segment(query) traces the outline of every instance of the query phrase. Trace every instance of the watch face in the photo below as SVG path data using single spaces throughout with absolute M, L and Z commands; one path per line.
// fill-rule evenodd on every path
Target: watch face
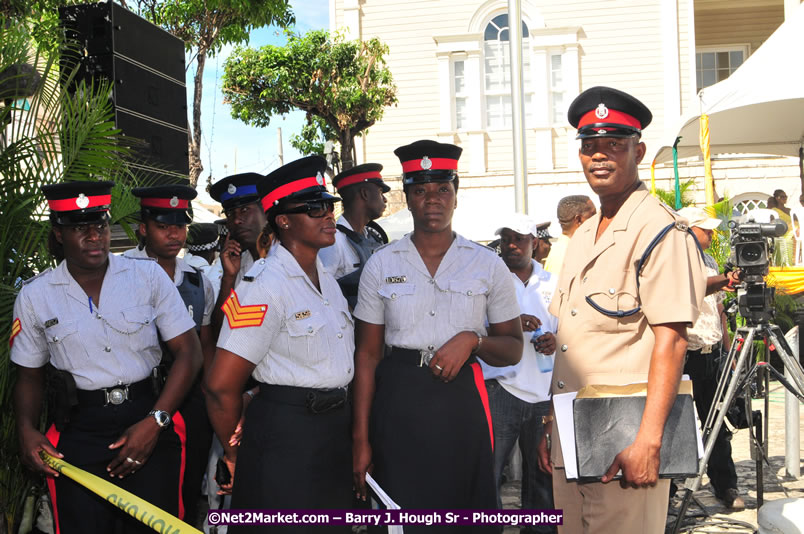
M 155 412 L 154 410 L 153 415 L 157 423 L 161 427 L 165 427 L 169 425 L 170 421 L 170 415 L 165 411 L 160 410 Z

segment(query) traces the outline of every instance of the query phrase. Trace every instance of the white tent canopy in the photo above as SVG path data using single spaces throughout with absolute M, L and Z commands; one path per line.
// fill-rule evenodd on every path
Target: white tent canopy
M 695 113 L 683 117 L 678 127 L 669 133 L 655 157 L 656 164 L 672 160 L 672 145 L 678 135 L 682 137 L 678 147 L 679 158 L 701 155 L 699 145 L 699 118 L 701 113 L 709 114 L 710 145 L 711 153 L 749 153 L 797 156 L 804 140 L 804 36 L 804 4 L 787 20 L 727 79 L 704 89 L 699 93 L 700 109 Z

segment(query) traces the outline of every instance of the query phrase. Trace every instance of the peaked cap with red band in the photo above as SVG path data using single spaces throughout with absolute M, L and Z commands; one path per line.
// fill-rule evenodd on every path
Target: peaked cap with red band
M 403 186 L 415 183 L 440 182 L 449 182 L 454 180 L 457 175 L 458 161 L 462 152 L 462 148 L 451 144 L 440 143 L 432 140 L 422 140 L 397 148 L 394 152 L 401 161 L 403 172 Z
M 51 222 L 60 225 L 91 224 L 109 220 L 109 211 L 111 203 L 111 192 L 114 182 L 108 181 L 72 181 L 57 184 L 47 185 L 41 188 L 48 202 Z
M 640 136 L 643 129 L 649 125 L 652 120 L 652 113 L 643 103 L 634 97 L 622 91 L 612 88 L 601 86 L 589 88 L 574 99 L 568 110 L 568 119 L 571 125 L 579 130 L 575 139 L 581 139 L 593 137 L 610 137 L 623 138 L 635 135 Z
M 342 199 L 328 193 L 324 176 L 326 168 L 326 160 L 320 156 L 309 156 L 289 163 L 273 171 L 257 184 L 258 191 L 264 211 L 266 211 L 278 205 L 282 200 L 301 202 L 320 200 L 338 201 Z
M 140 199 L 142 220 L 151 219 L 161 223 L 175 225 L 185 225 L 192 222 L 192 206 L 190 201 L 197 197 L 197 190 L 188 186 L 176 184 L 174 185 L 165 185 L 136 188 L 132 190 L 133 194 Z
M 391 188 L 384 182 L 380 173 L 383 167 L 382 165 L 374 163 L 366 163 L 344 171 L 335 176 L 332 182 L 334 187 L 340 192 L 345 188 L 355 184 L 368 182 L 373 183 L 380 187 L 383 193 L 389 192 Z

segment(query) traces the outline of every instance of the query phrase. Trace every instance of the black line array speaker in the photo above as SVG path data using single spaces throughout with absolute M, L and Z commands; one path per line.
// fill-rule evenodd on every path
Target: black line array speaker
M 102 3 L 74 5 L 59 8 L 60 20 L 68 42 L 75 47 L 75 53 L 65 54 L 63 61 L 72 66 L 78 61 L 79 71 L 75 81 L 104 79 L 113 81 L 112 96 L 116 125 L 124 135 L 144 141 L 144 145 L 136 152 L 136 167 L 143 173 L 156 178 L 157 183 L 186 183 L 189 170 L 188 147 L 187 102 L 185 79 L 185 57 L 183 41 L 112 1 Z

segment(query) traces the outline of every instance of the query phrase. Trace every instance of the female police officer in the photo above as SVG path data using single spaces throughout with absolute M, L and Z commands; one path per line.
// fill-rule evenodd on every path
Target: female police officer
M 41 450 L 100 476 L 112 477 L 115 484 L 174 514 L 178 514 L 181 458 L 181 441 L 171 425 L 171 416 L 183 398 L 201 364 L 201 352 L 193 322 L 172 282 L 155 261 L 127 259 L 110 254 L 109 212 L 112 182 L 69 182 L 43 187 L 51 212 L 51 251 L 60 262 L 57 268 L 43 272 L 22 287 L 15 304 L 10 359 L 19 366 L 14 396 L 22 462 L 39 473 L 57 476 L 38 456 Z M 149 528 L 71 480 L 60 477 L 49 481 L 59 532 L 150 532 Z M 37 430 L 44 389 L 45 367 L 48 362 L 56 369 L 67 394 L 60 402 L 76 401 L 59 425 L 61 433 L 52 426 L 46 437 Z M 176 358 L 161 394 L 156 392 L 150 374 L 162 357 L 158 339 L 160 335 Z
M 495 367 L 517 364 L 522 354 L 522 334 L 514 286 L 506 266 L 492 251 L 455 234 L 450 226 L 458 189 L 457 164 L 461 148 L 431 141 L 420 141 L 395 150 L 402 163 L 404 193 L 414 221 L 414 232 L 379 250 L 368 260 L 361 278 L 355 316 L 358 320 L 354 401 L 354 477 L 359 496 L 365 496 L 365 473 L 372 465 L 378 482 L 402 508 L 494 509 L 495 505 L 491 434 L 487 397 L 477 356 Z M 391 349 L 383 359 L 383 343 Z
M 332 207 L 337 198 L 327 194 L 322 174 L 326 164 L 324 159 L 313 155 L 280 167 L 258 184 L 269 223 L 278 239 L 268 256 L 256 263 L 224 305 L 225 318 L 212 368 L 206 375 L 208 412 L 214 428 L 225 449 L 225 458 L 230 467 L 236 462 L 233 484 L 232 508 L 311 509 L 349 508 L 352 502 L 351 471 L 350 411 L 347 407 L 347 386 L 353 377 L 353 325 L 346 302 L 335 279 L 323 267 L 317 257 L 318 249 L 334 244 L 336 227 Z M 259 391 L 246 410 L 241 446 L 233 446 L 228 442 L 241 414 L 243 384 L 251 373 L 260 383 Z M 288 530 L 287 526 L 277 526 L 277 530 Z M 261 533 L 267 528 L 254 526 Z

